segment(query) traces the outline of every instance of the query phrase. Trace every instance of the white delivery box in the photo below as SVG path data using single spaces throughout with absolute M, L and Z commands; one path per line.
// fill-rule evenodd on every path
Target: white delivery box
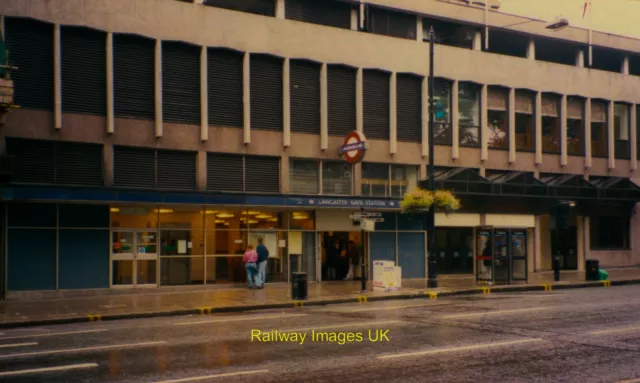
M 373 285 L 374 291 L 383 291 L 387 292 L 392 291 L 397 291 L 401 289 L 401 268 L 395 266 L 395 262 L 391 261 L 373 261 Z

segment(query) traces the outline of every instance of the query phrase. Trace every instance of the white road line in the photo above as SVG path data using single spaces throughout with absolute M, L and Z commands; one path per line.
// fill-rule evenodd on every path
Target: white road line
M 640 326 L 635 326 L 633 327 L 619 328 L 602 330 L 594 331 L 588 333 L 588 334 L 593 335 L 599 335 L 612 333 L 629 331 L 640 330 Z
M 91 330 L 83 330 L 66 332 L 52 333 L 47 333 L 27 335 L 14 336 L 8 337 L 4 337 L 0 338 L 0 341 L 6 340 L 21 339 L 33 338 L 40 337 L 46 337 L 59 336 L 70 335 L 83 334 L 101 332 L 108 331 L 105 329 L 95 329 Z
M 248 316 L 244 317 L 225 317 L 208 320 L 175 323 L 174 325 L 177 326 L 195 325 L 215 323 L 234 323 L 240 321 L 248 321 L 268 319 L 288 318 L 301 317 L 309 314 L 278 314 L 276 315 Z
M 640 379 L 634 379 L 630 380 L 626 380 L 617 382 L 618 383 L 640 383 Z
M 218 374 L 214 375 L 201 376 L 186 378 L 172 380 L 160 381 L 154 383 L 178 383 L 196 381 L 207 379 L 211 379 L 227 377 L 236 376 L 257 374 L 261 373 L 264 374 L 269 373 L 269 370 L 264 370 L 242 371 L 238 372 Z
M 414 305 L 388 306 L 375 307 L 363 308 L 356 308 L 352 309 L 348 308 L 324 309 L 318 311 L 327 312 L 348 312 L 346 313 L 361 312 L 374 311 L 389 310 L 410 308 L 429 307 L 438 307 L 434 304 L 416 304 Z
M 0 355 L 0 359 L 4 359 L 21 357 L 36 356 L 70 353 L 75 353 L 87 351 L 92 351 L 105 350 L 117 348 L 128 348 L 143 347 L 164 344 L 167 342 L 165 341 L 157 341 L 153 342 L 147 342 L 127 344 L 123 344 L 91 347 L 70 349 L 53 350 L 33 352 L 24 353 L 8 354 Z
M 549 309 L 546 307 L 537 307 L 539 308 L 516 309 L 510 310 L 490 311 L 479 313 L 475 313 L 461 314 L 442 316 L 438 318 L 445 319 L 449 319 L 470 317 L 505 314 L 518 313 L 535 311 L 539 311 Z
M 381 355 L 376 358 L 378 359 L 391 359 L 395 358 L 419 356 L 430 355 L 442 353 L 480 349 L 492 347 L 496 347 L 520 344 L 538 342 L 544 341 L 538 337 L 537 338 L 529 339 L 510 341 L 489 343 L 466 346 L 446 348 L 440 348 L 423 351 L 407 353 L 393 354 Z
M 330 329 L 338 328 L 359 327 L 363 327 L 377 325 L 382 325 L 403 323 L 405 322 L 398 320 L 392 320 L 390 321 L 361 322 L 346 324 L 342 324 L 322 326 L 308 327 L 304 328 L 290 329 L 282 330 L 278 329 L 278 331 L 283 333 L 294 332 L 303 332 L 315 330 Z
M 11 376 L 28 374 L 48 372 L 63 371 L 77 369 L 85 369 L 98 367 L 98 364 L 94 363 L 86 363 L 84 364 L 78 364 L 62 366 L 42 368 L 31 369 L 21 370 L 12 371 L 0 372 L 0 377 L 7 376 Z
M 23 347 L 21 346 L 34 346 L 39 344 L 36 342 L 26 342 L 28 343 L 24 343 L 6 344 L 0 344 L 0 348 Z

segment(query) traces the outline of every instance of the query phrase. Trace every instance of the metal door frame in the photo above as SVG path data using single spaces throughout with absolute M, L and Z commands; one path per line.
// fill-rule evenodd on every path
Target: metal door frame
M 160 256 L 159 258 L 160 246 L 159 242 L 160 233 L 159 229 L 118 229 L 110 229 L 110 243 L 109 266 L 109 284 L 110 288 L 155 288 L 159 286 L 159 282 Z M 113 261 L 132 261 L 132 284 L 113 284 Z M 156 260 L 155 274 L 156 284 L 137 284 L 138 266 L 138 260 Z M 113 233 L 133 233 L 132 246 L 132 253 L 113 254 Z M 156 234 L 156 254 L 139 253 L 137 250 L 138 246 L 138 233 L 153 232 Z

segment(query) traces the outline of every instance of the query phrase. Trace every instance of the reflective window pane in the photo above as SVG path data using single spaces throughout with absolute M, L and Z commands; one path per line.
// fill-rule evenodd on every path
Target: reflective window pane
M 157 284 L 156 272 L 157 264 L 157 260 L 137 260 L 137 271 L 136 284 Z
M 176 285 L 195 285 L 204 283 L 204 257 L 170 257 L 166 258 L 162 258 L 160 266 L 161 266 L 160 274 L 161 280 L 161 285 L 165 286 Z
M 388 197 L 389 193 L 389 164 L 371 163 L 363 163 L 362 166 L 361 192 L 362 196 L 369 197 Z
M 206 255 L 243 255 L 247 246 L 247 231 L 239 230 L 208 230 L 206 233 Z
M 135 206 L 113 206 L 110 208 L 111 220 L 111 228 L 158 228 L 158 209 L 154 208 Z
M 419 167 L 410 165 L 391 165 L 391 197 L 401 199 L 406 193 L 416 189 L 419 178 Z
M 160 233 L 160 238 L 161 242 L 160 253 L 161 256 L 175 256 L 198 255 L 204 255 L 204 230 L 162 230 Z
M 333 195 L 331 194 L 340 195 L 353 195 L 353 169 L 352 165 L 342 162 L 333 162 L 325 161 L 322 163 L 323 171 L 322 175 L 323 179 L 322 182 L 323 194 Z
M 134 252 L 133 245 L 134 245 L 133 240 L 134 236 L 133 232 L 121 232 L 114 231 L 112 234 L 112 254 L 131 254 Z
M 204 224 L 204 218 L 203 216 L 205 212 L 200 206 L 190 207 L 161 207 L 158 208 L 159 213 L 160 227 L 163 229 L 202 229 Z
M 112 262 L 112 285 L 129 285 L 133 284 L 133 260 L 117 260 Z
M 546 116 L 542 116 L 542 148 L 543 152 L 548 153 L 560 153 L 560 121 L 558 117 Z
M 498 149 L 508 149 L 509 144 L 508 135 L 508 117 L 506 111 L 488 110 L 488 121 L 489 131 L 488 144 L 489 148 Z
M 534 117 L 532 114 L 516 113 L 516 149 L 524 151 L 533 151 L 535 148 L 535 130 Z
M 294 211 L 289 213 L 290 224 L 289 229 L 292 230 L 315 230 L 315 211 Z
M 136 252 L 140 254 L 157 254 L 157 232 L 136 232 L 136 245 L 137 247 Z
M 300 194 L 319 194 L 319 177 L 320 161 L 314 160 L 305 160 L 291 159 L 290 161 L 289 178 L 290 192 Z
M 460 82 L 458 89 L 458 99 L 459 107 L 458 111 L 459 125 L 459 144 L 462 146 L 480 147 L 480 86 L 474 83 Z

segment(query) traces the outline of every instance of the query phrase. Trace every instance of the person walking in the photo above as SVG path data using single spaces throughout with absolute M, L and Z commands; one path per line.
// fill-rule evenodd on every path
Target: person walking
M 269 252 L 267 248 L 263 243 L 264 239 L 259 236 L 256 251 L 258 255 L 258 265 L 257 263 L 258 270 L 258 274 L 261 284 L 258 288 L 264 288 L 264 284 L 266 281 L 266 273 L 267 261 L 269 256 Z
M 249 288 L 251 290 L 254 286 L 254 278 L 255 280 L 255 286 L 259 288 L 260 284 L 261 286 L 260 277 L 257 268 L 258 254 L 254 249 L 252 245 L 248 245 L 247 249 L 243 256 L 243 260 L 247 273 L 247 277 Z

